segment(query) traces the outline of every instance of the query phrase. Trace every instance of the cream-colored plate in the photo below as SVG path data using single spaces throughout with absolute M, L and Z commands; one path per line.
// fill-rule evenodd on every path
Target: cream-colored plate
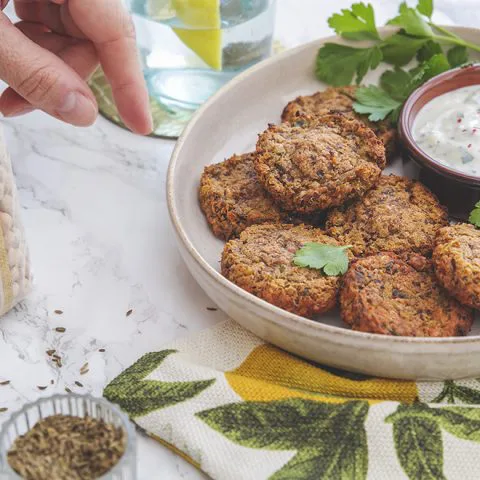
M 274 57 L 249 70 L 232 81 L 214 96 L 194 117 L 179 140 L 170 163 L 167 185 L 168 205 L 181 253 L 190 271 L 208 295 L 237 322 L 260 337 L 284 349 L 314 361 L 349 370 L 379 376 L 410 379 L 456 379 L 480 375 L 480 327 L 477 321 L 469 337 L 459 338 L 417 338 L 385 336 L 352 331 L 345 327 L 336 311 L 313 321 L 286 312 L 242 290 L 224 278 L 219 272 L 223 242 L 215 238 L 208 227 L 198 203 L 198 183 L 204 167 L 237 153 L 247 152 L 254 149 L 257 136 L 268 124 L 280 122 L 280 114 L 285 104 L 298 95 L 312 93 L 327 87 L 316 79 L 313 73 L 317 49 L 327 41 L 341 42 L 339 38 L 333 37 L 307 44 Z M 480 29 L 452 28 L 457 33 L 476 44 L 480 43 Z M 411 176 L 413 171 L 398 158 L 386 171 Z M 376 83 L 383 70 L 379 69 L 366 77 L 364 84 Z

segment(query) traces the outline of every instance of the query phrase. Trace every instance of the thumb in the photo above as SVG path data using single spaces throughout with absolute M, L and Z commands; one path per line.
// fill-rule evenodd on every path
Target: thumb
M 66 122 L 79 126 L 86 126 L 91 124 L 95 121 L 97 114 L 97 105 L 94 97 L 87 85 L 76 72 L 55 55 L 33 42 L 25 36 L 0 12 L 0 78 L 34 107 L 41 109 L 47 113 Z M 0 113 L 2 110 L 2 101 L 0 97 Z

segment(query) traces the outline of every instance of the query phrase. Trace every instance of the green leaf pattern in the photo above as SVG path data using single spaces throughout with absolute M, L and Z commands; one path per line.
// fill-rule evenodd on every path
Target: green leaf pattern
M 290 452 L 289 460 L 271 470 L 270 480 L 366 480 L 369 476 L 369 466 L 377 456 L 386 454 L 377 450 L 380 441 L 392 442 L 397 456 L 394 469 L 403 470 L 405 477 L 411 480 L 452 480 L 449 469 L 445 468 L 445 435 L 452 437 L 461 442 L 471 442 L 480 448 L 480 389 L 475 389 L 475 380 L 464 382 L 447 381 L 443 383 L 443 389 L 433 401 L 448 403 L 434 406 L 425 403 L 397 404 L 393 413 L 377 415 L 385 408 L 382 403 L 371 405 L 365 400 L 338 399 L 332 402 L 299 398 L 265 401 L 240 401 L 236 403 L 214 403 L 215 407 L 206 409 L 203 397 L 195 404 L 196 397 L 214 384 L 216 379 L 188 381 L 162 381 L 147 378 L 154 372 L 161 374 L 165 367 L 168 379 L 172 372 L 164 363 L 167 358 L 177 354 L 177 350 L 170 349 L 147 354 L 111 382 L 104 390 L 105 397 L 118 405 L 137 421 L 141 417 L 140 425 L 148 431 L 148 413 L 191 400 L 192 425 L 203 426 L 202 436 L 209 432 L 225 438 L 225 449 L 231 449 L 233 445 L 256 450 Z M 367 432 L 367 417 L 378 427 L 380 422 L 388 436 L 379 440 Z M 178 447 L 188 452 L 196 449 L 196 444 Z M 199 447 L 198 459 L 207 454 Z M 353 377 L 360 382 L 367 381 L 368 377 Z M 208 396 L 209 406 L 215 394 L 212 389 L 212 396 Z M 350 374 L 340 375 L 350 380 Z M 176 428 L 172 416 L 171 428 Z M 187 430 L 184 439 L 191 434 Z M 460 442 L 458 448 L 465 449 Z
M 393 424 L 393 433 L 395 446 L 399 462 L 410 480 L 441 480 L 445 479 L 443 464 L 443 445 L 442 430 L 460 439 L 480 443 L 480 409 L 472 407 L 445 407 L 433 408 L 425 404 L 420 403 L 411 405 L 400 405 L 395 412 L 386 418 L 385 422 Z
M 263 402 L 245 402 L 226 405 L 198 413 L 197 416 L 213 429 L 221 433 L 230 440 L 240 445 L 251 448 L 275 450 L 297 450 L 297 455 L 272 476 L 270 480 L 284 480 L 288 479 L 309 480 L 345 479 L 362 480 L 366 478 L 368 465 L 368 452 L 365 428 L 365 422 L 369 407 L 366 401 L 356 401 L 339 404 L 323 403 L 300 399 L 290 399 L 281 401 Z
M 214 379 L 202 381 L 182 382 L 165 382 L 154 380 L 145 380 L 145 377 L 151 373 L 164 361 L 166 357 L 177 352 L 173 350 L 164 350 L 159 352 L 148 353 L 114 379 L 104 390 L 104 396 L 112 402 L 117 404 L 132 417 L 143 416 L 153 411 L 180 403 L 197 395 L 214 383 Z

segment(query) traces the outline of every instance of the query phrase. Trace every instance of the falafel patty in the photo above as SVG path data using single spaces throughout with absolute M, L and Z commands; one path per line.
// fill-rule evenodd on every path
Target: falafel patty
M 428 255 L 432 252 L 436 233 L 442 227 L 448 225 L 448 215 L 446 209 L 440 205 L 434 194 L 419 182 L 403 177 L 392 175 L 381 177 L 377 185 L 366 193 L 364 197 L 352 203 L 333 210 L 327 216 L 326 229 L 327 233 L 335 238 L 342 244 L 353 245 L 352 250 L 355 256 L 364 256 L 386 251 L 397 253 L 412 251 L 424 255 Z
M 223 275 L 238 286 L 276 306 L 301 316 L 310 317 L 327 311 L 335 306 L 340 281 L 339 277 L 326 276 L 318 270 L 298 267 L 293 262 L 295 252 L 309 242 L 337 245 L 336 241 L 319 229 L 304 225 L 279 224 L 275 225 L 257 225 L 249 227 L 241 233 L 239 238 L 231 240 L 226 244 L 223 252 L 221 266 Z
M 288 124 L 272 125 L 260 135 L 257 143 L 255 167 L 260 183 L 285 210 L 303 213 L 308 213 L 343 204 L 347 200 L 361 196 L 377 182 L 382 170 L 385 166 L 385 150 L 382 143 L 371 130 L 358 120 L 347 118 L 339 113 L 316 118 L 302 119 L 301 125 Z
M 480 231 L 472 225 L 464 224 L 458 224 L 443 228 L 438 231 L 435 242 L 435 246 L 432 257 L 436 275 L 440 284 L 452 295 L 463 304 L 480 310 Z
M 470 331 L 473 320 L 473 310 L 463 306 L 437 284 L 430 261 L 423 259 L 414 259 L 409 263 L 390 253 L 381 253 L 354 261 L 343 279 L 339 299 L 342 319 L 354 330 L 373 333 L 402 336 L 433 337 L 464 336 Z
M 201 207 L 214 234 L 221 239 L 227 240 L 239 234 L 247 227 L 254 224 L 288 222 L 297 223 L 301 221 L 280 209 L 259 183 L 254 168 L 254 152 L 241 155 L 234 155 L 223 162 L 206 167 L 201 178 L 199 194 Z
M 397 141 L 396 135 L 396 131 L 391 122 L 387 120 L 376 122 L 372 122 L 368 120 L 368 116 L 359 114 L 354 111 L 353 106 L 355 99 L 356 86 L 348 86 L 344 87 L 330 87 L 323 91 L 307 96 L 300 96 L 287 104 L 282 113 L 282 122 L 295 122 L 299 117 L 306 116 L 321 116 L 333 112 L 338 112 L 352 118 L 355 118 L 363 122 L 367 127 L 371 128 L 383 143 L 386 149 L 387 157 L 390 157 L 395 154 Z

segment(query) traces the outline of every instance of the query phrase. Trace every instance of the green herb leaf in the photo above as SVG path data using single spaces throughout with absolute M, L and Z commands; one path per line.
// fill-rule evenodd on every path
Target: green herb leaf
M 431 18 L 433 13 L 433 0 L 419 0 L 418 2 L 417 9 L 421 14 L 427 16 L 425 17 Z
M 328 24 L 338 34 L 347 39 L 354 40 L 377 40 L 380 38 L 378 34 L 375 22 L 374 10 L 371 4 L 366 5 L 363 3 L 356 3 L 351 6 L 351 10 L 343 9 L 340 14 L 333 14 L 328 20 Z
M 429 59 L 436 54 L 442 53 L 442 48 L 440 44 L 432 40 L 428 40 L 420 49 L 417 54 L 417 61 L 422 62 Z
M 350 84 L 355 76 L 357 85 L 361 82 L 368 70 L 376 68 L 382 60 L 382 54 L 380 48 L 376 47 L 366 48 L 357 48 L 331 43 L 326 43 L 318 52 L 316 63 L 316 74 L 318 79 L 330 85 L 337 86 L 342 86 Z
M 467 48 L 463 46 L 455 46 L 448 51 L 447 56 L 449 62 L 451 67 L 454 68 L 462 65 L 468 62 L 469 58 L 468 55 Z
M 410 95 L 410 93 L 431 78 L 450 69 L 450 65 L 446 56 L 442 53 L 434 55 L 429 59 L 410 71 L 411 80 L 405 91 L 406 96 Z
M 399 67 L 394 70 L 388 70 L 383 73 L 380 79 L 380 85 L 383 90 L 392 98 L 401 102 L 405 101 L 406 95 L 405 93 L 411 81 L 411 75 L 407 72 Z
M 388 22 L 388 24 L 398 26 L 404 29 L 407 34 L 415 36 L 428 38 L 433 36 L 433 31 L 417 9 L 408 7 L 405 2 L 400 5 L 398 16 Z
M 427 61 L 422 64 L 424 72 L 422 80 L 422 83 L 450 69 L 450 65 L 448 60 L 446 56 L 442 53 L 433 56 Z
M 480 201 L 476 203 L 474 208 L 470 214 L 469 218 L 469 222 L 479 228 L 480 228 Z
M 400 32 L 385 39 L 382 43 L 381 48 L 383 56 L 383 60 L 388 63 L 398 66 L 402 66 L 407 64 L 415 57 L 417 53 L 425 44 L 428 40 L 424 38 L 420 38 L 412 37 Z
M 352 246 L 339 246 L 316 243 L 312 242 L 306 244 L 296 252 L 293 261 L 295 265 L 302 267 L 307 267 L 322 270 L 327 276 L 336 276 L 344 274 L 347 271 L 349 262 L 348 256 L 346 252 Z
M 371 85 L 370 86 L 357 89 L 356 96 L 357 101 L 353 105 L 353 107 L 356 112 L 362 114 L 368 114 L 371 121 L 379 121 L 384 119 L 393 112 L 401 107 L 402 103 L 399 101 L 392 98 L 384 91 L 378 87 Z
M 110 383 L 104 390 L 104 396 L 112 402 L 117 404 L 132 417 L 142 416 L 154 411 L 182 402 L 197 395 L 214 383 L 215 379 L 201 381 L 167 382 L 152 380 L 145 380 L 145 377 L 155 370 L 169 355 L 176 353 L 175 349 L 149 353 L 140 358 L 137 362 L 123 372 Z
M 364 401 L 353 401 L 340 404 L 324 403 L 301 399 L 289 399 L 269 402 L 244 402 L 225 405 L 195 414 L 211 428 L 219 432 L 236 444 L 249 448 L 284 451 L 289 450 L 297 451 L 296 455 L 285 465 L 271 476 L 270 480 L 285 480 L 289 479 L 308 480 L 314 478 L 320 480 L 328 480 L 335 478 L 362 480 L 366 479 L 368 466 L 368 452 L 365 423 L 369 408 L 368 403 Z

